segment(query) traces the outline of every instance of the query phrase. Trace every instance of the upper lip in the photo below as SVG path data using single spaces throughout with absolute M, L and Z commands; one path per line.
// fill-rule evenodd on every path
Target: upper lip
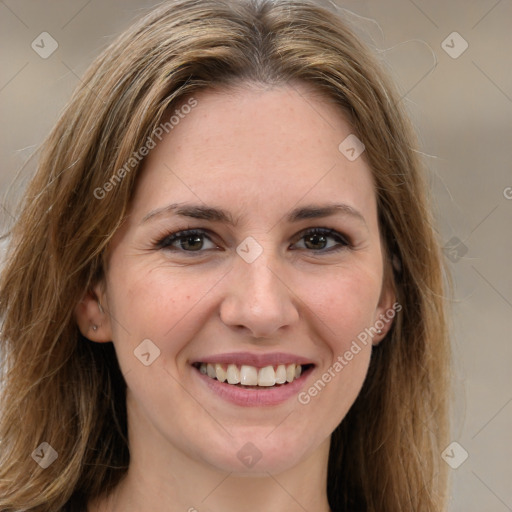
M 293 363 L 303 365 L 314 364 L 310 359 L 289 353 L 272 353 L 262 354 L 247 352 L 233 352 L 206 356 L 194 360 L 191 364 L 201 363 L 224 364 L 234 364 L 238 366 L 247 365 L 262 368 L 268 366 L 284 365 Z

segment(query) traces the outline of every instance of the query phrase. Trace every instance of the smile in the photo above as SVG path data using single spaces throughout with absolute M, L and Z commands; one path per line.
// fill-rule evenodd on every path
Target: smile
M 251 389 L 264 388 L 285 385 L 292 382 L 301 376 L 303 369 L 305 370 L 312 365 L 289 364 L 270 365 L 260 368 L 250 365 L 225 364 L 199 362 L 194 364 L 201 374 L 205 375 L 220 382 Z

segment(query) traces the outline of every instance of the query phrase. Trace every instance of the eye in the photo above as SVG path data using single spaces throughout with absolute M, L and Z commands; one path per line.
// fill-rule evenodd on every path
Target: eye
M 192 229 L 174 232 L 165 236 L 154 243 L 155 248 L 168 250 L 173 252 L 180 251 L 186 253 L 199 253 L 203 252 L 205 239 L 211 244 L 210 248 L 206 247 L 206 249 L 214 249 L 218 247 L 211 240 L 204 229 Z M 327 228 L 311 228 L 300 233 L 299 238 L 300 241 L 304 240 L 304 249 L 318 253 L 322 253 L 338 251 L 351 246 L 351 244 L 345 236 L 335 230 Z M 326 248 L 329 239 L 334 240 L 336 243 Z
M 179 248 L 185 252 L 203 252 L 200 250 L 204 244 L 203 239 L 205 238 L 211 242 L 215 249 L 215 245 L 203 230 L 192 229 L 190 230 L 179 231 L 167 235 L 155 244 L 157 248 L 172 250 L 179 250 L 172 246 L 177 242 L 179 242 Z
M 331 252 L 341 250 L 352 245 L 345 236 L 335 230 L 327 228 L 312 228 L 304 231 L 300 234 L 300 240 L 305 240 L 304 244 L 307 249 L 311 249 L 316 252 Z M 328 239 L 335 240 L 337 243 L 326 248 L 326 246 Z M 319 244 L 322 247 L 318 247 Z

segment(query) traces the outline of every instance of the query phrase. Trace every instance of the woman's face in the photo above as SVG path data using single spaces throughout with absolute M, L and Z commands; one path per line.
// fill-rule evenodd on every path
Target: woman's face
M 255 473 L 283 471 L 328 447 L 329 436 L 344 417 L 360 391 L 368 369 L 372 345 L 385 335 L 368 336 L 368 330 L 394 303 L 391 291 L 383 289 L 383 251 L 379 236 L 375 193 L 369 168 L 351 138 L 338 148 L 353 131 L 338 109 L 302 86 L 284 86 L 268 90 L 204 91 L 194 95 L 197 105 L 189 110 L 147 156 L 128 218 L 111 243 L 104 291 L 95 289 L 108 317 L 99 328 L 105 341 L 112 340 L 127 384 L 127 399 L 131 442 L 150 443 L 162 454 L 177 453 L 226 471 Z M 232 382 L 242 379 L 247 385 L 222 383 L 225 372 Z M 302 375 L 296 379 L 293 364 L 301 364 Z M 188 230 L 198 230 L 175 238 L 169 235 Z M 336 203 L 341 206 L 322 213 Z

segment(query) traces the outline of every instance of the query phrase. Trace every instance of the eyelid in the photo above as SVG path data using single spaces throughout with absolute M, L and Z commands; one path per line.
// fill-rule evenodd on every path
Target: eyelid
M 336 239 L 340 239 L 346 246 L 351 246 L 353 245 L 350 237 L 347 235 L 337 230 L 332 228 L 322 227 L 312 227 L 310 228 L 306 228 L 298 233 L 296 236 L 297 240 L 299 240 L 308 234 L 322 234 L 329 237 Z
M 295 244 L 309 234 L 319 234 L 334 239 L 338 245 L 327 249 L 299 249 L 315 255 L 331 254 L 345 249 L 352 249 L 353 245 L 351 237 L 335 229 L 318 226 L 306 228 L 295 235 Z M 204 237 L 215 244 L 213 234 L 209 229 L 201 228 L 187 228 L 176 230 L 156 239 L 153 243 L 153 247 L 158 250 L 166 250 L 173 252 L 181 253 L 190 256 L 199 255 L 211 249 L 194 251 L 185 251 L 178 248 L 173 249 L 169 249 L 171 244 L 183 238 L 196 235 Z
M 153 243 L 154 247 L 157 249 L 165 249 L 168 247 L 164 244 L 168 241 L 173 242 L 178 240 L 187 236 L 199 235 L 209 239 L 213 242 L 211 235 L 209 230 L 201 228 L 188 228 L 184 229 L 179 229 L 166 234 L 162 237 L 157 238 Z M 196 251 L 200 253 L 205 251 Z M 187 251 L 180 251 L 178 252 L 187 252 Z M 188 251 L 189 253 L 194 251 Z

